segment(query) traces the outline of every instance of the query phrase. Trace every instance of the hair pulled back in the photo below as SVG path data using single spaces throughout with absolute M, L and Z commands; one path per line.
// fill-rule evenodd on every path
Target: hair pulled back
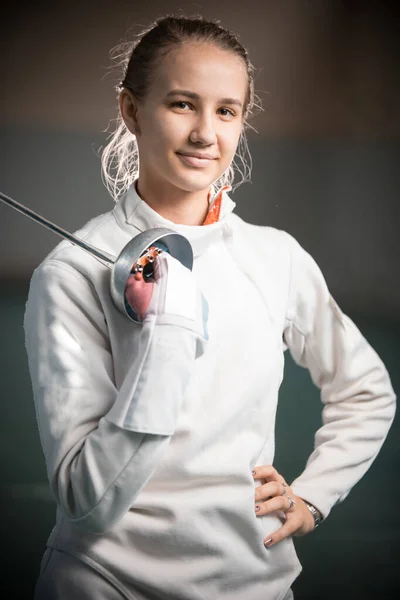
M 129 89 L 139 101 L 143 101 L 151 85 L 159 57 L 164 55 L 170 50 L 190 41 L 210 43 L 239 57 L 245 65 L 248 78 L 248 83 L 243 114 L 243 126 L 236 153 L 233 162 L 213 185 L 216 192 L 224 185 L 229 184 L 235 188 L 242 183 L 250 179 L 252 163 L 244 130 L 249 127 L 248 120 L 255 107 L 260 108 L 255 102 L 254 85 L 254 70 L 246 50 L 239 41 L 237 35 L 221 26 L 218 21 L 209 21 L 196 14 L 196 16 L 165 16 L 156 20 L 152 25 L 137 35 L 135 40 L 121 43 L 111 51 L 111 56 L 122 70 L 122 79 L 117 87 L 118 93 L 123 88 Z M 108 144 L 103 148 L 101 158 L 103 182 L 116 202 L 127 190 L 139 174 L 139 157 L 136 137 L 127 128 L 120 114 L 114 121 L 114 131 L 110 133 Z M 242 178 L 233 186 L 235 169 Z M 245 161 L 247 153 L 249 162 Z

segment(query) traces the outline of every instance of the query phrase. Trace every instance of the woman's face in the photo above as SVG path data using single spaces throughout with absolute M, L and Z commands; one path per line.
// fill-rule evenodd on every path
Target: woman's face
M 245 66 L 242 60 L 230 52 L 222 50 L 211 44 L 190 43 L 170 52 L 159 60 L 150 89 L 144 101 L 136 104 L 137 129 L 136 133 L 139 151 L 140 177 L 152 182 L 152 187 L 161 187 L 165 192 L 172 187 L 187 192 L 197 192 L 207 189 L 230 165 L 236 150 L 243 124 L 243 111 L 248 82 Z

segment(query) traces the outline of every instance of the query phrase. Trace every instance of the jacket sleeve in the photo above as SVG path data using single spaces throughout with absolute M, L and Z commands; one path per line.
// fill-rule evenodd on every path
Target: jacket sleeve
M 321 390 L 322 412 L 322 425 L 315 434 L 314 450 L 308 459 L 305 469 L 292 484 L 294 493 L 316 506 L 325 519 L 335 504 L 343 500 L 368 469 L 377 455 L 387 435 L 395 415 L 396 399 L 387 370 L 379 357 L 354 324 L 340 309 L 330 294 L 323 276 L 315 260 L 286 232 L 291 250 L 291 279 L 284 334 L 284 340 L 296 363 L 308 369 L 315 385 Z
M 113 360 L 104 315 L 96 293 L 90 282 L 77 271 L 65 263 L 47 260 L 35 271 L 31 282 L 24 320 L 25 339 L 39 431 L 51 490 L 59 507 L 68 520 L 83 530 L 101 534 L 113 528 L 129 509 L 159 463 L 174 431 L 187 384 L 193 371 L 199 340 L 189 328 L 179 326 L 179 320 L 169 323 L 165 316 L 160 324 L 156 318 L 141 326 L 140 334 L 132 342 L 132 364 L 119 390 L 114 383 Z

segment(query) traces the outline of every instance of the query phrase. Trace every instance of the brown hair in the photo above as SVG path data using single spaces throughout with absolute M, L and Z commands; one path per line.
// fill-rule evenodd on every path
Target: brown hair
M 128 88 L 139 101 L 144 100 L 151 84 L 158 58 L 167 54 L 170 50 L 190 41 L 210 43 L 221 49 L 236 54 L 244 63 L 248 78 L 248 84 L 243 114 L 243 128 L 240 138 L 236 155 L 242 163 L 242 168 L 233 160 L 233 164 L 242 176 L 241 180 L 235 187 L 250 179 L 251 167 L 251 157 L 248 150 L 247 141 L 243 130 L 249 126 L 247 121 L 255 107 L 260 108 L 255 102 L 254 85 L 254 68 L 250 61 L 247 51 L 240 42 L 237 35 L 221 26 L 218 21 L 209 21 L 198 15 L 190 17 L 176 16 L 165 16 L 156 20 L 152 25 L 138 35 L 136 40 L 122 43 L 113 49 L 112 56 L 123 70 L 123 77 L 117 89 Z M 127 130 L 121 116 L 118 117 L 111 140 L 102 152 L 103 180 L 107 188 L 116 201 L 126 191 L 138 174 L 138 150 L 135 136 Z M 214 185 L 216 191 L 224 185 L 233 183 L 234 175 L 233 165 L 230 166 Z M 250 159 L 249 165 L 243 156 L 247 153 Z

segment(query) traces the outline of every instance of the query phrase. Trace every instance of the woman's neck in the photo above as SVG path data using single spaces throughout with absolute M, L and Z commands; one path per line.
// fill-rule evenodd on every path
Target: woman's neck
M 209 197 L 209 190 L 202 190 L 198 192 L 187 192 L 175 188 L 173 193 L 162 193 L 148 185 L 140 177 L 135 183 L 136 191 L 141 199 L 147 203 L 151 208 L 163 217 L 177 224 L 192 225 L 202 225 L 207 216 L 209 208 L 208 195 Z

